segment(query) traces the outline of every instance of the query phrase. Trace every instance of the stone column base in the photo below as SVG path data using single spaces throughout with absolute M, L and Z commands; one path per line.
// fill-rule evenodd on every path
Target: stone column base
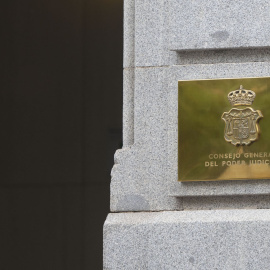
M 109 214 L 104 226 L 104 269 L 108 270 L 117 269 L 149 269 L 153 270 L 176 269 L 181 269 L 185 270 L 192 269 L 207 270 L 218 269 L 252 269 L 270 269 L 270 210 L 259 209 L 255 210 L 228 210 L 184 211 L 148 212 L 126 213 L 115 213 Z

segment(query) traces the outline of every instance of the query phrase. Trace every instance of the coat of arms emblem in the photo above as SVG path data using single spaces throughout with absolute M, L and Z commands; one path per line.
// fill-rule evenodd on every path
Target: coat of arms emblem
M 228 99 L 233 107 L 229 112 L 224 112 L 221 117 L 225 122 L 224 137 L 226 141 L 231 143 L 234 145 L 248 145 L 257 140 L 259 135 L 259 131 L 258 120 L 263 117 L 263 116 L 260 110 L 255 110 L 251 107 L 247 107 L 243 108 L 243 106 L 250 106 L 253 102 L 256 96 L 255 92 L 248 90 L 243 89 L 241 84 L 240 89 L 232 91 L 228 94 Z M 239 108 L 233 108 L 238 106 L 242 106 Z

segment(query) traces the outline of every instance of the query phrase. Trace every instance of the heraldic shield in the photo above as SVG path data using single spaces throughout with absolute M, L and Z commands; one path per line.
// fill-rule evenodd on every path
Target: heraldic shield
M 259 129 L 258 120 L 263 117 L 261 111 L 252 109 L 251 107 L 247 107 L 243 109 L 233 108 L 228 112 L 224 112 L 221 118 L 225 121 L 224 137 L 226 141 L 231 143 L 234 145 L 248 145 L 257 140 L 259 136 Z M 253 91 L 244 89 L 240 85 L 240 89 L 233 91 L 228 94 L 228 99 L 233 106 L 251 105 L 254 100 L 256 95 Z

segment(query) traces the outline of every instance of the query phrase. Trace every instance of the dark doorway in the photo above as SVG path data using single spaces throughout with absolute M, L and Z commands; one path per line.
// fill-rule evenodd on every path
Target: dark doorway
M 102 227 L 109 210 L 109 197 L 110 171 L 113 164 L 113 154 L 121 145 L 122 111 L 122 20 L 123 0 L 117 0 L 24 0 L 10 0 L 2 5 L 1 23 L 3 31 L 1 42 L 2 53 L 1 64 L 1 96 L 0 100 L 1 140 L 0 209 L 1 217 L 0 228 L 1 250 L 0 254 L 1 269 L 58 270 L 102 269 Z

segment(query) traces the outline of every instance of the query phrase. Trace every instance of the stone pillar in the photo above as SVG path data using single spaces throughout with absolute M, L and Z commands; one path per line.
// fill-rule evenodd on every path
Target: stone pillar
M 124 94 L 123 129 L 124 147 L 115 153 L 115 164 L 112 170 L 111 193 L 111 212 L 108 216 L 104 226 L 104 269 L 156 269 L 268 269 L 270 265 L 270 188 L 270 180 L 217 181 L 191 182 L 178 182 L 178 80 L 187 80 L 262 77 L 270 77 L 270 15 L 270 4 L 269 0 L 248 1 L 244 0 L 238 1 L 196 0 L 192 1 L 174 0 L 125 0 L 124 7 Z

